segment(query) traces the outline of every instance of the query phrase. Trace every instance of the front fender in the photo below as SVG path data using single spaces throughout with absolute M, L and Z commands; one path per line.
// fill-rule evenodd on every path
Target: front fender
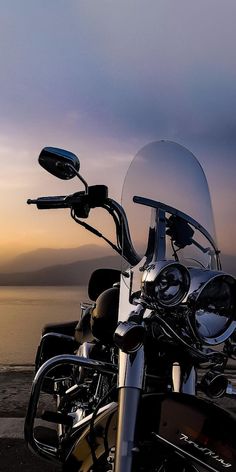
M 159 448 L 155 446 L 155 442 L 181 454 L 197 465 L 203 466 L 206 470 L 220 472 L 227 470 L 236 472 L 236 420 L 233 415 L 208 401 L 193 396 L 180 393 L 172 393 L 167 395 L 157 394 L 146 394 L 142 396 L 138 417 L 136 442 L 141 445 L 146 441 L 153 441 L 155 452 Z M 107 449 L 115 446 L 117 422 L 117 404 L 112 403 L 105 411 L 99 414 L 94 424 L 96 435 L 93 441 L 93 447 L 98 460 L 106 453 Z M 65 460 L 65 471 L 88 472 L 93 463 L 90 444 L 90 429 L 88 425 L 81 435 L 74 433 L 73 443 Z

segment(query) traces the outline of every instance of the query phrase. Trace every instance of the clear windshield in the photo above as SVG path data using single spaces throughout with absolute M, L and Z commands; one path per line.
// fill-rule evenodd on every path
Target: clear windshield
M 173 212 L 165 210 L 164 214 L 166 222 L 165 235 L 165 252 L 164 259 L 177 259 L 189 266 L 215 268 L 215 247 L 216 249 L 214 223 L 211 202 L 207 181 L 204 173 L 199 163 L 192 153 L 185 148 L 173 142 L 161 141 L 150 143 L 141 149 L 134 158 L 129 168 L 124 182 L 122 194 L 122 204 L 127 216 L 133 244 L 141 259 L 146 255 L 148 239 L 151 227 L 157 232 L 154 222 L 156 210 L 151 209 L 147 201 L 142 204 L 134 202 L 134 197 L 140 197 L 151 200 L 154 207 L 153 202 L 159 202 L 181 212 L 189 217 L 184 221 L 193 232 L 186 245 L 174 242 L 173 231 L 168 230 L 173 219 Z M 186 225 L 184 230 L 181 235 L 186 234 Z M 192 221 L 200 225 L 191 225 Z M 182 216 L 179 221 L 183 222 Z

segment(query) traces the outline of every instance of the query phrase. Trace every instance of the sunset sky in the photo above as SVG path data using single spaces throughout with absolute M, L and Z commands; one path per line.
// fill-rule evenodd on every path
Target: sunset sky
M 43 0 L 36 2 L 29 0 L 2 0 L 1 4 L 0 27 L 0 161 L 1 165 L 0 180 L 1 191 L 0 208 L 1 221 L 0 250 L 1 262 L 23 252 L 42 247 L 72 247 L 87 243 L 95 243 L 96 239 L 75 225 L 65 210 L 41 212 L 25 204 L 28 197 L 71 193 L 82 188 L 78 180 L 63 182 L 46 173 L 37 163 L 37 158 L 43 146 L 55 146 L 67 149 L 80 156 L 82 174 L 90 184 L 103 183 L 111 187 L 111 196 L 119 199 L 123 178 L 133 155 L 149 141 L 164 139 L 173 140 L 188 147 L 198 158 L 206 173 L 211 191 L 219 244 L 224 252 L 236 255 L 235 193 L 236 171 L 236 26 L 236 0 L 147 0 Z

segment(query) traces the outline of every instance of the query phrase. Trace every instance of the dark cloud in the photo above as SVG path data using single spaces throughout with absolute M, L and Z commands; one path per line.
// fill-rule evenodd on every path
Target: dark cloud
M 0 122 L 33 129 L 50 125 L 52 129 L 60 124 L 74 131 L 88 129 L 99 134 L 109 134 L 119 139 L 127 139 L 141 136 L 145 139 L 162 136 L 220 140 L 234 142 L 236 99 L 235 87 L 236 63 L 234 47 L 235 41 L 234 15 L 236 7 L 234 2 L 228 1 L 223 10 L 221 1 L 214 1 L 214 10 L 207 10 L 207 3 L 202 1 L 190 7 L 189 2 L 182 0 L 176 5 L 171 2 L 150 1 L 145 7 L 142 2 L 122 1 L 118 4 L 105 0 L 97 4 L 93 2 L 62 1 L 42 2 L 36 5 L 28 0 L 24 0 L 24 8 L 15 0 L 9 4 L 5 4 L 1 13 L 1 42 L 4 46 L 1 51 L 1 74 L 0 78 L 1 104 Z M 74 120 L 67 119 L 74 114 Z
M 235 178 L 236 124 L 236 84 L 235 28 L 236 0 L 201 0 L 197 2 L 164 0 L 148 0 L 93 1 L 79 0 L 43 0 L 39 2 L 12 0 L 1 5 L 0 31 L 0 62 L 1 66 L 0 83 L 0 132 L 1 155 L 4 156 L 5 140 L 10 150 L 6 156 L 12 155 L 29 168 L 36 159 L 40 149 L 46 144 L 64 147 L 75 151 L 80 150 L 94 178 L 99 170 L 98 160 L 108 171 L 107 176 L 108 180 L 112 172 L 112 163 L 117 169 L 120 162 L 125 169 L 133 153 L 147 141 L 165 138 L 178 141 L 193 150 L 207 169 L 216 194 L 219 188 L 220 197 L 224 192 L 221 176 L 229 175 L 232 183 Z M 229 199 L 233 205 L 231 193 Z

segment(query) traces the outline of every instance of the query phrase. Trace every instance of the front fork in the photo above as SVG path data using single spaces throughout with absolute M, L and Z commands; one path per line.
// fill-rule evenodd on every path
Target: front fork
M 119 369 L 118 386 L 119 390 L 118 403 L 118 416 L 115 461 L 115 472 L 131 472 L 132 469 L 133 455 L 135 444 L 135 434 L 136 422 L 141 392 L 143 386 L 144 372 L 144 348 L 141 346 L 137 352 L 130 354 L 126 354 L 120 350 L 119 361 Z
M 181 367 L 181 366 L 178 362 L 174 362 L 172 368 L 172 380 L 173 392 L 179 392 L 191 395 L 196 395 L 196 390 L 197 380 L 196 369 L 195 367 L 190 365 L 191 366 Z
M 119 369 L 118 386 L 119 390 L 118 403 L 118 417 L 115 462 L 115 472 L 132 472 L 133 455 L 135 450 L 135 433 L 136 423 L 144 376 L 144 349 L 142 346 L 136 353 L 130 354 L 126 354 L 120 351 L 119 360 Z M 192 365 L 187 369 L 182 369 L 178 363 L 174 363 L 172 370 L 172 383 L 174 392 L 180 392 L 192 395 L 196 395 L 196 370 Z

